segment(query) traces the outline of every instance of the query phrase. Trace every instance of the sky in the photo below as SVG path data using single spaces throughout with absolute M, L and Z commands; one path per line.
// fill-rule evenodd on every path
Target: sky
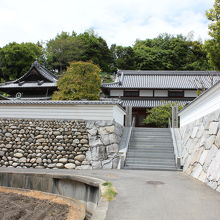
M 161 33 L 178 34 L 182 34 L 186 36 L 190 33 L 194 33 L 194 39 L 208 39 L 208 21 L 205 15 L 205 11 L 213 7 L 214 0 L 36 0 L 0 0 L 0 47 L 2 47 L 10 42 L 29 42 L 46 41 L 53 38 L 62 31 L 81 33 L 88 29 L 92 28 L 97 34 L 105 39 L 109 46 L 114 43 L 118 45 L 129 46 L 133 45 L 136 39 L 144 39 L 157 37 Z

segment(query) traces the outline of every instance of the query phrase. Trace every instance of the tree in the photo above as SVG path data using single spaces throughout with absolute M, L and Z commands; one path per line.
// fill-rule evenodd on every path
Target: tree
M 120 69 L 125 70 L 134 70 L 135 68 L 135 54 L 133 48 L 129 46 L 129 47 L 118 46 L 114 44 L 112 44 L 110 49 L 113 57 L 114 59 L 114 70 Z
M 102 70 L 107 72 L 111 71 L 112 56 L 110 51 L 105 40 L 99 36 L 95 35 L 94 31 L 90 30 L 78 35 L 74 32 L 70 34 L 66 32 L 63 32 L 55 37 L 55 39 L 51 39 L 46 46 L 46 52 L 48 67 L 52 69 L 57 72 L 62 73 L 68 68 L 69 62 L 76 61 L 91 61 L 96 64 L 99 65 Z
M 219 63 L 220 57 L 220 0 L 215 0 L 214 7 L 206 12 L 207 17 L 211 22 L 211 24 L 209 26 L 209 34 L 211 37 L 211 39 L 206 41 L 205 43 L 205 47 L 208 53 L 208 56 L 211 63 L 217 70 L 220 70 L 220 61 Z
M 70 61 L 76 61 L 80 60 L 83 55 L 85 48 L 82 41 L 76 37 L 76 33 L 72 31 L 72 35 L 66 32 L 62 32 L 62 33 L 57 35 L 55 38 L 56 39 L 52 39 L 47 43 L 46 47 L 47 67 L 51 69 L 56 72 L 62 73 L 66 70 L 68 66 Z
M 91 61 L 96 64 L 99 65 L 103 72 L 109 72 L 112 70 L 111 67 L 113 60 L 113 58 L 110 50 L 105 40 L 101 37 L 95 34 L 93 30 L 91 29 L 90 29 L 81 34 L 78 35 L 77 38 L 80 39 L 85 47 L 85 49 L 81 58 L 82 61 Z
M 41 46 L 33 43 L 23 43 L 19 44 L 14 42 L 10 43 L 2 48 L 0 48 L 0 71 L 1 77 L 5 80 L 3 81 L 13 80 L 20 77 L 26 72 L 27 72 L 33 62 L 37 59 L 42 59 L 43 54 L 43 50 Z
M 98 100 L 100 97 L 101 80 L 99 75 L 101 70 L 98 66 L 90 62 L 83 62 L 80 61 L 76 62 L 71 62 L 67 70 L 59 79 L 57 84 L 58 88 L 58 92 L 57 90 L 53 95 L 52 99 L 55 100 L 79 100 L 83 99 L 94 100 Z
M 149 110 L 147 110 L 147 114 L 148 114 L 144 121 L 144 123 L 145 123 L 151 126 L 156 127 L 168 127 L 168 121 L 172 116 L 172 106 L 175 104 L 166 104 L 164 105 L 155 107 Z M 183 109 L 182 108 L 182 106 L 178 106 L 179 110 Z
M 206 57 L 206 52 L 203 47 L 201 43 L 197 41 L 187 40 L 187 38 L 181 35 L 174 36 L 167 34 L 162 34 L 157 37 L 158 38 L 142 40 L 137 40 L 133 48 L 134 49 L 136 64 L 136 69 L 157 70 L 205 70 L 209 69 L 208 61 Z

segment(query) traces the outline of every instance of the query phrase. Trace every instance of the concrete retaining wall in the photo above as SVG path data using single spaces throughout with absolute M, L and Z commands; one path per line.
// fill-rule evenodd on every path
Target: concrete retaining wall
M 100 220 L 104 220 L 105 216 L 108 206 L 108 202 L 104 202 L 101 198 L 101 185 L 104 181 L 97 179 L 89 177 L 78 176 L 70 175 L 61 175 L 41 173 L 29 172 L 11 172 L 6 170 L 0 172 L 0 185 L 10 187 L 28 189 L 35 190 L 61 195 L 70 198 L 75 199 L 85 204 L 86 210 L 86 219 Z

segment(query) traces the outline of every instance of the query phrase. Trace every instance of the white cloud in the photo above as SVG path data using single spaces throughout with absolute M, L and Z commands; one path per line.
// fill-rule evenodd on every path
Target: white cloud
M 1 0 L 0 5 L 0 47 L 12 41 L 21 42 L 25 42 L 29 41 L 36 42 L 39 40 L 48 40 L 54 37 L 58 33 L 62 31 L 72 32 L 72 29 L 78 33 L 82 32 L 86 29 L 93 27 L 97 33 L 107 40 L 108 44 L 116 43 L 122 45 L 132 45 L 136 39 L 143 39 L 155 37 L 159 34 L 166 32 L 172 34 L 177 34 L 181 33 L 187 35 L 190 31 L 194 31 L 196 38 L 200 37 L 205 40 L 208 36 L 207 21 L 205 17 L 205 10 L 209 9 L 213 5 L 213 0 L 134 0 L 79 0 L 40 0 L 36 1 L 30 0 Z

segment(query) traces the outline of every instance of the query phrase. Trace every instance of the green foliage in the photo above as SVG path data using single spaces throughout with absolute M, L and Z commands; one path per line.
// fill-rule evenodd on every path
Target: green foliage
M 0 48 L 0 78 L 1 78 L 5 81 L 12 80 L 16 79 L 20 77 L 26 72 L 27 72 L 33 62 L 37 59 L 42 59 L 43 54 L 43 50 L 41 46 L 33 43 L 23 43 L 19 44 L 14 42 L 10 43 L 2 48 Z
M 101 72 L 100 75 L 102 83 L 110 83 L 114 81 L 114 77 L 113 74 L 110 74 L 105 72 Z
M 91 61 L 96 64 L 99 65 L 102 70 L 102 71 L 109 72 L 111 71 L 111 65 L 113 60 L 112 57 L 111 53 L 106 42 L 103 38 L 96 35 L 93 30 L 89 30 L 81 34 L 80 34 L 76 37 L 79 39 L 83 42 L 84 47 L 85 45 L 85 50 L 83 51 L 83 55 L 81 58 L 82 61 Z
M 66 32 L 61 32 L 63 33 L 59 34 L 53 39 L 49 41 L 48 42 L 46 46 L 46 51 L 47 63 L 48 67 L 52 69 L 56 72 L 62 73 L 62 72 L 66 70 L 69 64 L 69 62 L 74 61 L 80 60 L 84 52 L 85 48 L 82 41 L 76 37 L 76 33 L 74 31 L 70 36 L 70 34 Z
M 206 70 L 210 68 L 206 57 L 206 53 L 201 43 L 197 41 L 190 41 L 185 37 L 181 35 L 174 36 L 166 34 L 161 34 L 157 38 L 151 39 L 141 40 L 143 41 L 137 40 L 133 48 L 135 55 L 135 61 L 136 65 L 135 69 L 148 70 Z
M 117 46 L 114 44 L 112 44 L 110 49 L 113 57 L 114 59 L 114 65 L 113 63 L 114 70 L 120 69 L 127 70 L 134 70 L 136 68 L 135 63 L 135 54 L 133 48 L 129 46 L 130 47 Z
M 205 47 L 208 53 L 208 56 L 211 63 L 217 70 L 220 70 L 220 61 L 219 63 L 220 57 L 220 0 L 215 0 L 213 8 L 207 11 L 206 13 L 207 17 L 211 22 L 211 23 L 209 26 L 209 34 L 211 37 L 211 39 L 206 41 L 205 43 Z
M 104 191 L 103 189 L 104 193 L 102 194 L 102 198 L 103 197 L 108 201 L 110 201 L 114 199 L 117 194 L 116 189 L 114 188 L 112 183 L 110 182 L 106 182 L 101 185 L 104 187 Z
M 165 104 L 167 105 L 158 106 L 153 108 L 149 110 L 147 110 L 147 116 L 143 123 L 145 123 L 150 126 L 157 127 L 168 127 L 168 121 L 172 116 L 172 106 L 175 104 Z M 182 106 L 178 106 L 178 107 L 180 111 L 183 107 Z
M 97 35 L 91 30 L 78 35 L 74 32 L 70 34 L 66 32 L 61 32 L 63 33 L 57 35 L 55 39 L 50 40 L 47 44 L 46 50 L 47 52 L 47 60 L 48 66 L 52 68 L 55 71 L 61 73 L 67 69 L 69 62 L 74 61 L 91 61 L 96 64 L 100 66 L 103 71 L 109 72 L 112 61 L 112 57 L 109 49 L 105 40 Z
M 58 86 L 58 91 L 56 91 L 53 95 L 52 99 L 55 100 L 79 100 L 83 99 L 94 100 L 98 100 L 100 97 L 100 89 L 101 85 L 100 72 L 101 71 L 99 67 L 94 64 L 90 62 L 71 62 L 67 70 L 59 79 L 57 84 Z

